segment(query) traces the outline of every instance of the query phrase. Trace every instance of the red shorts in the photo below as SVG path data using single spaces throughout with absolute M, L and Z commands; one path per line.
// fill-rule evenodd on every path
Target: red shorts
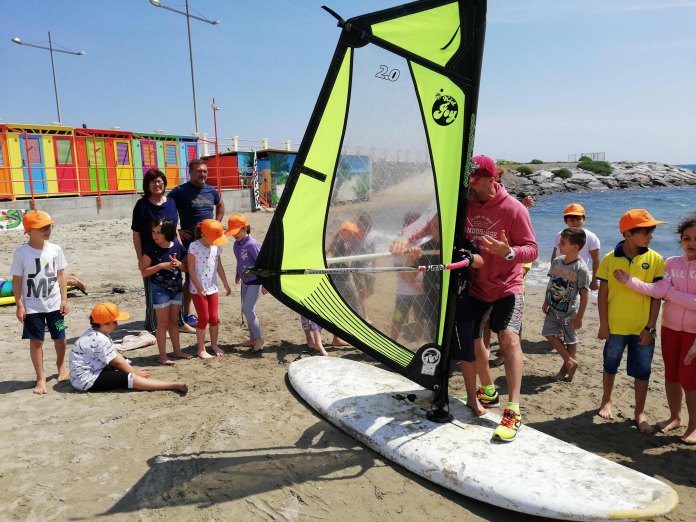
M 685 391 L 692 391 L 696 390 L 696 360 L 692 361 L 690 365 L 683 364 L 684 358 L 692 346 L 696 338 L 696 334 L 673 330 L 663 326 L 661 328 L 661 345 L 665 368 L 665 377 L 666 381 L 674 383 L 679 382 Z

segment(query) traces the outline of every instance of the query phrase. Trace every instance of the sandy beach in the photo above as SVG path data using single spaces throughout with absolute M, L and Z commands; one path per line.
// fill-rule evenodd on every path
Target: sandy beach
M 0 520 L 90 520 L 102 517 L 118 520 L 410 520 L 533 520 L 527 517 L 462 497 L 424 480 L 376 455 L 322 419 L 295 396 L 286 379 L 287 365 L 307 352 L 298 316 L 268 295 L 257 306 L 267 347 L 259 355 L 237 345 L 247 337 L 241 322 L 239 289 L 232 296 L 220 298 L 220 345 L 229 354 L 211 361 L 180 361 L 173 367 L 156 366 L 156 346 L 125 352 L 135 366 L 152 368 L 154 378 L 186 381 L 191 389 L 185 398 L 171 392 L 77 393 L 67 382 L 57 383 L 52 342 L 45 343 L 45 365 L 50 378 L 48 395 L 33 395 L 34 373 L 13 305 L 0 308 L 0 344 L 2 348 L 0 394 Z M 666 434 L 643 436 L 632 424 L 633 390 L 623 362 L 614 392 L 617 419 L 608 423 L 595 415 L 601 395 L 602 343 L 595 338 L 598 326 L 596 300 L 590 303 L 580 337 L 579 359 L 581 367 L 572 383 L 553 381 L 562 361 L 541 336 L 543 287 L 528 287 L 522 347 L 528 358 L 523 381 L 523 411 L 525 424 L 670 484 L 681 497 L 677 509 L 664 520 L 689 521 L 696 516 L 696 449 L 678 441 L 685 428 Z M 88 313 L 97 302 L 109 299 L 133 315 L 114 335 L 114 339 L 142 330 L 144 299 L 131 241 L 130 219 L 61 225 L 55 227 L 52 240 L 63 247 L 72 271 L 86 283 L 90 296 L 77 295 L 69 299 L 68 334 L 71 343 L 88 327 Z M 657 347 L 647 407 L 650 422 L 665 419 L 668 413 L 663 390 L 663 366 Z M 0 233 L 0 263 L 8 271 L 14 251 L 24 240 L 22 233 Z M 272 216 L 261 212 L 250 216 L 252 235 L 261 241 Z M 328 348 L 330 356 L 369 360 L 355 349 Z M 234 262 L 230 247 L 223 258 L 229 278 L 233 278 Z M 186 352 L 195 353 L 193 335 L 181 335 Z M 463 379 L 459 375 L 452 379 L 453 395 L 463 393 Z M 504 369 L 493 369 L 497 384 L 505 394 Z M 115 286 L 124 287 L 125 293 L 112 293 Z M 325 343 L 332 336 L 324 331 Z

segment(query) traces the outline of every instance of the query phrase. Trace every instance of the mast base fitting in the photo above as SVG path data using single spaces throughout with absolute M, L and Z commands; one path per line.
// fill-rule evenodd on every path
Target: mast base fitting
M 453 420 L 453 417 L 448 411 L 441 408 L 436 408 L 438 409 L 428 411 L 426 414 L 426 418 L 432 422 L 442 424 L 450 422 Z

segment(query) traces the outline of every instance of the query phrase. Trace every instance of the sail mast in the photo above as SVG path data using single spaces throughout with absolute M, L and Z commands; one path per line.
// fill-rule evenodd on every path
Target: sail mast
M 478 100 L 478 88 L 482 66 L 486 18 L 486 0 L 460 3 L 460 19 L 464 25 L 460 30 L 465 36 L 462 55 L 451 60 L 460 60 L 466 70 L 472 71 L 471 83 L 477 87 L 469 90 L 464 132 L 461 163 L 461 181 L 459 188 L 457 215 L 455 222 L 455 245 L 463 246 L 465 237 L 466 216 L 469 188 L 469 180 L 475 133 L 476 115 Z M 452 418 L 445 410 L 449 397 L 449 379 L 456 318 L 456 296 L 455 279 L 451 278 L 445 320 L 445 335 L 443 345 L 443 354 L 444 364 L 440 366 L 439 384 L 435 391 L 433 402 L 434 409 L 427 417 L 436 422 L 447 422 Z

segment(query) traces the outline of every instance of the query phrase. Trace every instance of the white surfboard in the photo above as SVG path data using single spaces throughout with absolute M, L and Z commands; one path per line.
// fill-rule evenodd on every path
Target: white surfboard
M 569 520 L 623 520 L 648 519 L 663 515 L 674 509 L 678 501 L 676 491 L 659 481 L 523 425 L 513 443 L 494 442 L 491 435 L 501 416 L 490 412 L 478 419 L 461 401 L 450 398 L 450 413 L 455 417 L 452 423 L 436 424 L 426 420 L 424 409 L 429 409 L 431 392 L 397 374 L 359 362 L 332 357 L 310 357 L 293 362 L 289 368 L 289 379 L 295 390 L 315 409 L 336 426 L 378 453 L 426 479 L 471 498 L 517 512 Z M 412 402 L 405 397 L 415 393 L 416 399 Z

